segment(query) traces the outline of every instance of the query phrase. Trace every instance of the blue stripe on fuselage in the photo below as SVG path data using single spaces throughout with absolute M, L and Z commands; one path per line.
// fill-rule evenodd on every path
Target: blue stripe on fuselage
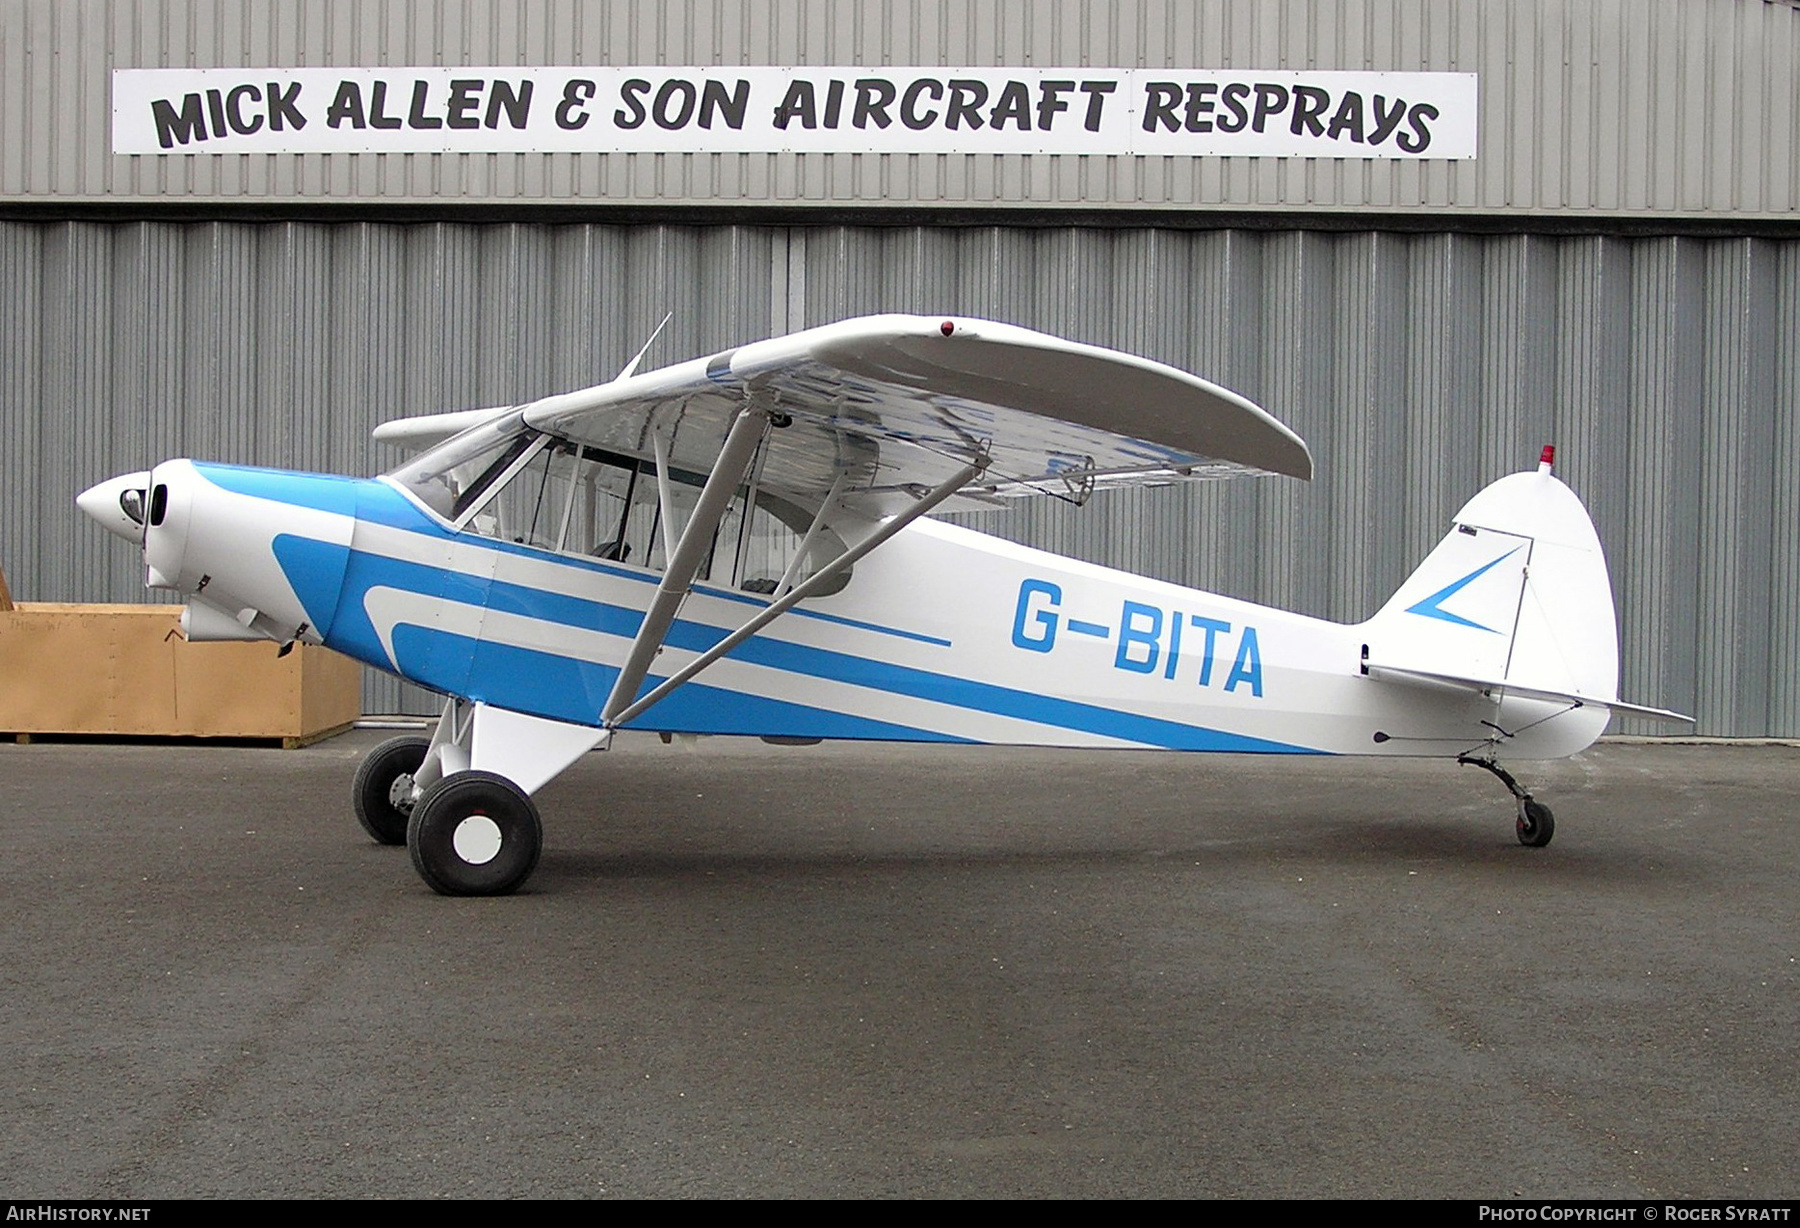
M 835 650 L 758 635 L 727 654 L 741 662 L 1044 725 L 1176 749 L 1262 753 L 1308 753 L 1305 748 L 1029 692 Z M 397 664 L 410 677 L 426 685 L 521 710 L 568 719 L 593 720 L 593 711 L 574 718 L 561 715 L 568 702 L 538 689 L 545 680 L 510 673 L 482 654 L 434 651 L 402 653 L 402 626 L 393 632 Z M 362 604 L 371 587 L 387 587 L 433 596 L 448 574 L 440 569 L 354 550 L 344 589 L 346 596 L 334 625 L 330 644 L 379 666 L 388 667 L 386 654 Z M 632 638 L 641 624 L 642 613 L 622 606 L 493 581 L 485 587 L 485 599 L 467 602 L 559 625 Z M 729 631 L 688 619 L 677 619 L 667 635 L 668 644 L 697 654 L 714 647 Z M 568 657 L 534 654 L 557 665 L 546 668 L 553 692 L 560 672 L 590 667 L 616 673 L 612 668 Z M 572 702 L 597 710 L 606 693 L 567 679 Z M 674 696 L 657 706 L 646 728 L 673 728 L 663 710 Z M 755 732 L 816 736 L 798 730 L 764 728 Z M 693 732 L 726 732 L 721 727 Z
M 329 636 L 338 610 L 351 558 L 351 550 L 345 546 L 291 534 L 279 534 L 272 541 L 271 546 L 276 558 L 315 630 L 322 636 Z
M 615 667 L 503 644 L 481 642 L 429 628 L 400 625 L 394 635 L 397 654 L 408 657 L 459 653 L 481 661 L 480 677 L 466 698 L 567 721 L 592 725 L 619 672 Z M 679 688 L 654 708 L 654 719 L 630 722 L 626 728 L 688 733 L 753 736 L 762 735 L 893 741 L 966 742 L 971 740 L 921 728 L 690 682 Z M 665 678 L 655 675 L 646 678 L 645 689 L 659 685 Z

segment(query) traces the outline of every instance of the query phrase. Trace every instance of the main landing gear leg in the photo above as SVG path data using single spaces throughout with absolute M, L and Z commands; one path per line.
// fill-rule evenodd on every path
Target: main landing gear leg
M 1497 777 L 1511 792 L 1518 804 L 1516 831 L 1520 843 L 1529 847 L 1542 847 L 1550 843 L 1554 833 L 1554 818 L 1550 808 L 1534 800 L 1529 792 L 1522 788 L 1513 776 L 1492 759 L 1460 754 L 1457 759 L 1458 764 L 1480 767 Z
M 380 833 L 393 832 L 392 819 L 404 814 L 401 830 L 416 872 L 433 890 L 446 895 L 497 895 L 515 892 L 535 869 L 542 848 L 542 825 L 531 794 L 608 736 L 601 728 L 556 721 L 462 700 L 450 700 L 428 744 L 422 739 L 397 740 L 376 750 L 357 777 L 358 815 L 367 810 L 387 821 Z
M 424 792 L 445 775 L 470 769 L 469 749 L 472 726 L 470 705 L 453 700 L 447 702 L 430 738 L 408 735 L 390 739 L 370 751 L 358 768 L 352 787 L 353 810 L 361 826 L 378 844 L 405 845 L 410 818 Z

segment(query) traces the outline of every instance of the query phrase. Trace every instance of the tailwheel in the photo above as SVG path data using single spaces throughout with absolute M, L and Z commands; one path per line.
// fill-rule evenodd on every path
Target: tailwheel
M 1515 779 L 1512 775 L 1492 759 L 1485 756 L 1464 754 L 1457 757 L 1457 764 L 1479 767 L 1493 775 L 1507 787 L 1517 802 L 1516 835 L 1521 844 L 1530 847 L 1544 847 L 1550 842 L 1554 832 L 1554 819 L 1550 808 L 1535 800 Z
M 423 764 L 430 746 L 428 738 L 404 736 L 388 740 L 370 751 L 357 770 L 352 787 L 354 812 L 361 826 L 376 842 L 386 845 L 406 844 L 409 819 L 414 806 L 414 777 Z
M 528 796 L 509 780 L 488 771 L 464 771 L 447 776 L 429 786 L 414 807 L 407 830 L 407 842 L 415 869 L 428 885 L 443 895 L 499 895 L 514 892 L 534 870 L 541 852 L 542 834 L 538 811 Z
M 1527 799 L 1521 802 L 1516 827 L 1519 842 L 1528 847 L 1542 847 L 1550 843 L 1555 830 L 1553 814 L 1550 808 L 1534 800 Z

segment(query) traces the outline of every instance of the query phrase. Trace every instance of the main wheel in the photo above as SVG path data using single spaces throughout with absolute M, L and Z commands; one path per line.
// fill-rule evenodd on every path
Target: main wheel
M 426 738 L 403 736 L 383 742 L 366 756 L 357 770 L 352 787 L 354 811 L 361 826 L 376 842 L 387 845 L 406 844 L 409 818 L 414 806 L 413 798 L 414 776 L 423 763 L 431 742 Z
M 1516 831 L 1520 843 L 1529 847 L 1544 847 L 1550 842 L 1554 833 L 1554 818 L 1550 808 L 1532 800 L 1527 800 L 1522 805 L 1517 822 Z
M 432 784 L 417 801 L 407 829 L 407 842 L 415 869 L 429 886 L 444 895 L 495 895 L 511 893 L 523 883 L 538 863 L 542 840 L 541 823 L 533 801 L 512 782 L 491 772 L 467 771 L 449 775 Z

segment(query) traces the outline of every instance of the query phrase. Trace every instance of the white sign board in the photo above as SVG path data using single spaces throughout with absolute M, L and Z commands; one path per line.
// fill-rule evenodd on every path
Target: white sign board
M 738 67 L 633 67 L 132 69 L 113 72 L 113 151 L 133 155 L 276 153 L 501 153 L 505 152 L 1019 154 L 1316 158 L 1475 158 L 1477 78 L 1474 74 L 1117 69 Z

